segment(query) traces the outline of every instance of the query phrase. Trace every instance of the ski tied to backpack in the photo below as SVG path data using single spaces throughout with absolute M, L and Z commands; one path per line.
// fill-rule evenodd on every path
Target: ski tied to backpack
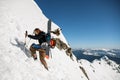
M 46 34 L 47 38 L 46 36 L 47 40 L 48 46 L 46 50 L 46 55 L 48 56 L 45 56 L 49 58 L 51 54 L 51 58 L 52 56 L 52 55 L 50 51 L 50 45 L 51 35 L 50 30 L 51 32 L 51 22 L 52 22 L 49 18 L 47 26 L 47 36 Z

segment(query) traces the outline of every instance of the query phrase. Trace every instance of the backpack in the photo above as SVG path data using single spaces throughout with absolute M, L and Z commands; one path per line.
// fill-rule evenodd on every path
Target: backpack
M 50 47 L 50 48 L 54 48 L 56 45 L 56 41 L 53 37 L 52 39 L 51 36 L 48 32 L 46 35 L 46 40 Z
M 50 41 L 50 47 L 53 48 L 56 46 L 56 41 L 53 37 Z

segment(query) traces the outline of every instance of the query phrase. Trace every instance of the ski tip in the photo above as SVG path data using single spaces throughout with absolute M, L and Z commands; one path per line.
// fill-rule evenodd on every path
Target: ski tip
M 47 21 L 52 22 L 52 20 L 50 19 Z

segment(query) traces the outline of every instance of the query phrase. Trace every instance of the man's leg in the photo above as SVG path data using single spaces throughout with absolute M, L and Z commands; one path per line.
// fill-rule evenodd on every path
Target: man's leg
M 45 59 L 46 54 L 44 49 L 39 49 L 39 55 L 41 63 L 42 63 L 47 70 L 48 70 L 48 67 L 46 62 Z
M 30 48 L 31 54 L 34 60 L 38 59 L 37 58 L 36 49 L 32 47 L 32 44 Z

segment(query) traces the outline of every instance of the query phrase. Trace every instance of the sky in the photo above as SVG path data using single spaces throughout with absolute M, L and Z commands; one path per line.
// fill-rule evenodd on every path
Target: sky
M 55 23 L 61 28 L 62 28 L 62 31 L 65 37 L 72 48 L 120 48 L 120 0 L 35 0 L 39 5 L 46 17 L 50 19 Z

